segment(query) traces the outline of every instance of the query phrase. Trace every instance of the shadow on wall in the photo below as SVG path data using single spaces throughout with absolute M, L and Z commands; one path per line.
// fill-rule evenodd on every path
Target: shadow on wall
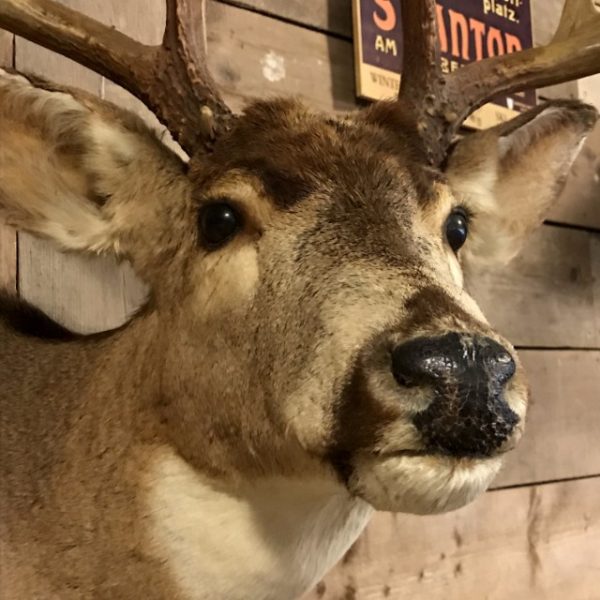
M 333 98 L 333 105 L 336 110 L 348 111 L 348 89 L 352 90 L 352 95 L 355 96 L 354 68 L 348 68 L 349 64 L 354 66 L 353 44 L 352 1 L 346 0 L 327 0 L 327 22 L 322 24 L 328 33 L 327 41 L 328 45 L 328 54 L 331 65 L 331 90 Z M 358 106 L 369 104 L 357 99 Z

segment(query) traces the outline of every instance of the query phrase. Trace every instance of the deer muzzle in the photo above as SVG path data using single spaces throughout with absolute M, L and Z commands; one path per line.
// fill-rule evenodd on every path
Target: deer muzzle
M 519 421 L 518 415 L 511 409 L 504 396 L 505 387 L 515 373 L 516 367 L 510 352 L 493 339 L 479 335 L 470 335 L 452 332 L 439 337 L 426 337 L 414 339 L 395 347 L 392 352 L 392 370 L 398 385 L 405 388 L 418 386 L 431 388 L 434 397 L 427 407 L 413 416 L 413 423 L 423 437 L 429 450 L 459 457 L 486 457 L 496 454 L 510 438 Z

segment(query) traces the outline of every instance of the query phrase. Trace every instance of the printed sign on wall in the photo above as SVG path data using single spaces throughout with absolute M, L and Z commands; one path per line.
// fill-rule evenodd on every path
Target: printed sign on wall
M 532 30 L 530 0 L 437 0 L 437 12 L 442 70 L 447 73 L 455 70 L 467 63 L 532 47 Z M 375 100 L 392 98 L 398 94 L 402 61 L 402 28 L 400 0 L 354 0 L 354 22 L 357 93 L 360 97 Z M 500 96 L 473 114 L 465 124 L 472 127 L 481 128 L 489 127 L 511 118 L 520 111 L 529 108 L 536 103 L 535 91 Z

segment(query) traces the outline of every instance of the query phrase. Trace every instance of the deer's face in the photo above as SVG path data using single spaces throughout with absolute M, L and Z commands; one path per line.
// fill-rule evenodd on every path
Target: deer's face
M 253 107 L 211 157 L 192 162 L 193 192 L 189 208 L 189 249 L 177 279 L 187 283 L 182 299 L 169 300 L 167 328 L 172 359 L 167 366 L 168 396 L 188 395 L 187 407 L 213 398 L 211 415 L 179 412 L 179 420 L 190 419 L 187 449 L 197 420 L 217 420 L 223 439 L 213 441 L 229 456 L 253 453 L 259 466 L 272 462 L 273 448 L 289 444 L 333 467 L 349 488 L 381 509 L 429 512 L 460 506 L 486 487 L 499 468 L 501 453 L 513 446 L 521 432 L 527 401 L 522 371 L 512 347 L 491 328 L 463 285 L 459 248 L 468 238 L 470 208 L 454 196 L 443 175 L 423 166 L 406 136 L 391 133 L 377 111 L 341 123 L 313 115 L 294 103 L 280 102 Z
M 462 506 L 488 485 L 499 468 L 502 453 L 513 446 L 522 430 L 527 400 L 522 370 L 510 344 L 493 331 L 464 287 L 461 261 L 509 259 L 558 193 L 578 145 L 596 120 L 596 111 L 580 103 L 552 103 L 495 130 L 467 136 L 449 156 L 445 172 L 429 169 L 397 106 L 380 104 L 346 121 L 336 121 L 309 112 L 293 101 L 275 101 L 253 105 L 219 141 L 213 154 L 195 156 L 186 166 L 134 117 L 82 94 L 33 85 L 27 79 L 0 70 L 0 131 L 5 132 L 0 150 L 0 213 L 15 226 L 45 237 L 72 251 L 111 252 L 128 258 L 153 292 L 145 317 L 154 329 L 145 337 L 155 359 L 146 368 L 159 371 L 161 419 L 172 441 L 193 466 L 216 476 L 318 474 L 337 480 L 378 508 L 426 513 Z

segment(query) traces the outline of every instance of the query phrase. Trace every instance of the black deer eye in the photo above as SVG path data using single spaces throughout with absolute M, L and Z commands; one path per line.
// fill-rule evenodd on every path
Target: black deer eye
M 463 209 L 458 208 L 453 210 L 446 221 L 445 228 L 445 234 L 449 245 L 455 253 L 464 245 L 468 236 L 468 217 L 466 213 Z
M 204 206 L 200 209 L 199 220 L 200 235 L 202 244 L 208 249 L 213 250 L 225 245 L 231 239 L 232 239 L 242 226 L 242 220 L 240 214 L 236 209 L 226 202 L 214 202 Z

